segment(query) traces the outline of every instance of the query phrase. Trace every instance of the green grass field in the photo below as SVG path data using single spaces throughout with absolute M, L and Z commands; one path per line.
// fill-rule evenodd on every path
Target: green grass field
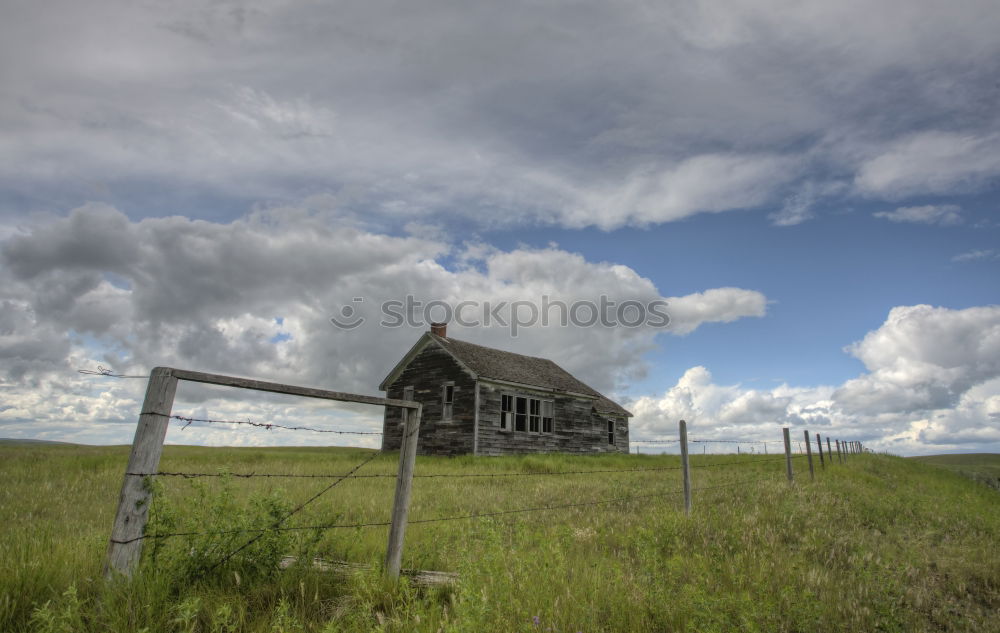
M 267 536 L 217 569 L 205 570 L 248 538 L 246 533 L 148 540 L 142 568 L 133 582 L 104 583 L 101 568 L 128 448 L 0 444 L 0 559 L 7 568 L 0 578 L 0 631 L 249 631 L 272 632 L 313 631 L 557 631 L 1000 631 L 1000 494 L 953 473 L 914 460 L 878 455 L 855 456 L 847 465 L 828 466 L 810 483 L 803 458 L 796 459 L 796 485 L 785 482 L 782 461 L 758 456 L 692 456 L 695 503 L 692 517 L 684 515 L 679 470 L 549 476 L 552 471 L 677 467 L 677 457 L 628 455 L 595 457 L 419 458 L 416 473 L 520 472 L 531 476 L 415 479 L 411 520 L 661 493 L 661 497 L 502 516 L 410 525 L 407 536 L 404 567 L 458 572 L 461 580 L 451 588 L 424 589 L 384 582 L 378 572 L 388 531 L 385 527 L 291 531 Z M 324 479 L 159 478 L 149 533 L 221 530 L 261 525 L 328 484 Z M 345 472 L 369 454 L 359 449 L 293 448 L 241 449 L 166 447 L 162 471 L 323 474 Z M 394 481 L 388 478 L 348 479 L 288 522 L 297 526 L 383 522 L 389 515 Z M 299 566 L 276 572 L 274 562 L 283 553 L 371 564 L 375 570 L 346 578 Z M 377 456 L 360 474 L 394 473 L 396 455 Z
M 927 456 L 912 458 L 922 462 L 942 467 L 994 488 L 1000 491 L 1000 454 L 948 454 Z

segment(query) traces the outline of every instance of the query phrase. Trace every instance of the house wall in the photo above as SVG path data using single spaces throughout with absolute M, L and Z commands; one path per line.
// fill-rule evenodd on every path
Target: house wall
M 478 446 L 477 454 L 497 456 L 506 454 L 554 452 L 593 454 L 618 452 L 629 453 L 627 418 L 622 418 L 615 422 L 615 445 L 608 444 L 607 417 L 592 413 L 593 400 L 543 391 L 497 384 L 481 379 L 480 384 L 480 404 Z M 501 397 L 504 393 L 533 397 L 554 401 L 554 415 L 553 434 L 534 433 L 500 429 L 500 417 Z
M 413 399 L 423 405 L 418 447 L 418 455 L 455 455 L 472 453 L 495 456 L 510 454 L 556 452 L 595 454 L 629 451 L 627 418 L 620 418 L 616 423 L 616 441 L 614 445 L 608 443 L 607 416 L 592 413 L 593 400 L 539 390 L 500 385 L 484 380 L 479 380 L 479 424 L 477 449 L 474 427 L 476 400 L 476 380 L 448 353 L 436 345 L 430 344 L 415 356 L 396 380 L 388 386 L 386 397 L 402 399 L 406 385 L 414 388 Z M 500 430 L 501 396 L 503 392 L 554 401 L 553 433 L 547 434 Z M 399 450 L 402 438 L 401 409 L 386 406 L 383 427 L 383 450 Z M 453 413 L 451 421 L 442 421 L 442 385 L 448 381 L 454 382 Z
M 423 404 L 420 432 L 418 440 L 418 454 L 454 455 L 473 452 L 473 426 L 475 406 L 475 379 L 455 361 L 453 357 L 435 344 L 429 344 L 414 358 L 396 380 L 387 388 L 387 397 L 402 399 L 404 387 L 411 385 L 414 389 L 413 399 Z M 402 438 L 401 409 L 394 407 L 386 407 L 383 428 L 383 450 L 399 450 Z M 442 385 L 448 381 L 454 381 L 453 414 L 450 421 L 442 421 Z

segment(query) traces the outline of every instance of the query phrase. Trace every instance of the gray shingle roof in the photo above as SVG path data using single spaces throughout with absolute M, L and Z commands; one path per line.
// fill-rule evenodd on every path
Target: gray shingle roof
M 476 374 L 481 377 L 562 391 L 572 392 L 595 397 L 594 407 L 598 412 L 624 416 L 632 416 L 630 412 L 579 380 L 551 360 L 514 353 L 428 333 L 430 337 Z

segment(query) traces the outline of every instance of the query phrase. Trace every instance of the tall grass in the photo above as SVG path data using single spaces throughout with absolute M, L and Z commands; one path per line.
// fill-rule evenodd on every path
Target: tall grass
M 952 474 L 904 459 L 874 455 L 854 456 L 847 465 L 829 465 L 810 483 L 803 459 L 796 459 L 797 481 L 787 484 L 782 461 L 754 456 L 693 456 L 694 513 L 684 515 L 679 470 L 549 476 L 554 471 L 677 467 L 676 456 L 627 455 L 584 457 L 557 455 L 496 458 L 419 458 L 416 473 L 519 472 L 531 476 L 416 479 L 410 518 L 418 519 L 664 493 L 658 497 L 537 512 L 411 525 L 407 532 L 404 567 L 460 572 L 456 586 L 431 590 L 384 582 L 378 571 L 388 534 L 385 528 L 310 530 L 272 535 L 214 570 L 210 566 L 254 534 L 181 537 L 148 543 L 142 567 L 134 582 L 105 583 L 99 575 L 128 449 L 124 447 L 0 446 L 1 559 L 7 568 L 0 578 L 0 631 L 586 631 L 999 631 L 1000 623 L 1000 495 Z M 322 479 L 160 478 L 149 531 L 213 531 L 266 524 L 329 483 Z M 228 449 L 167 446 L 161 468 L 170 472 L 344 473 L 368 454 L 360 449 L 296 448 Z M 297 526 L 380 522 L 388 519 L 394 483 L 390 478 L 346 480 L 287 522 Z M 371 564 L 373 570 L 346 577 L 320 572 L 305 564 L 277 572 L 274 559 L 284 553 Z M 360 473 L 395 473 L 395 454 L 379 456 Z
M 929 464 L 945 468 L 1000 491 L 1000 454 L 945 454 L 912 458 L 914 459 Z

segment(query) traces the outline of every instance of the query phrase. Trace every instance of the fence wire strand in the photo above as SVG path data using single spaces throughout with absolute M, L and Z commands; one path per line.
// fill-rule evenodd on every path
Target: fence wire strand
M 125 541 L 114 541 L 120 543 L 126 543 L 146 539 L 162 539 L 186 536 L 215 536 L 248 533 L 259 533 L 258 535 L 220 560 L 207 571 L 211 571 L 254 542 L 268 532 L 303 531 L 335 529 L 357 529 L 371 527 L 385 527 L 391 525 L 391 521 L 366 522 L 343 524 L 326 524 L 299 526 L 281 526 L 283 522 L 338 483 L 341 479 L 302 504 L 272 526 L 215 531 L 194 531 L 144 535 Z M 642 499 L 659 498 L 683 494 L 683 489 L 663 492 L 553 505 L 546 505 L 486 512 L 476 512 L 460 515 L 407 520 L 408 525 L 493 517 L 497 516 L 620 503 Z M 764 475 L 715 485 L 695 487 L 691 489 L 692 493 L 696 492 L 735 487 L 773 478 L 773 476 Z M 357 470 L 372 460 L 372 457 L 354 468 Z
M 680 470 L 684 467 L 679 465 L 664 467 L 624 469 L 607 469 L 541 472 L 497 472 L 459 473 L 414 473 L 412 478 L 469 478 L 557 476 L 588 474 L 604 474 L 646 472 L 656 472 Z M 315 474 L 301 473 L 229 473 L 225 472 L 209 473 L 160 471 L 153 473 L 143 473 L 127 472 L 128 476 L 154 476 L 177 477 L 188 479 L 208 477 L 261 478 L 353 478 L 357 479 L 380 478 L 397 478 L 395 474 L 384 473 L 366 474 L 335 473 L 331 474 L 319 473 Z M 767 458 L 752 458 L 705 464 L 697 464 L 698 469 L 734 465 L 748 465 L 779 462 L 784 462 L 786 458 L 782 456 Z M 791 455 L 792 459 L 808 457 L 803 454 Z M 700 456 L 691 456 L 693 460 Z
M 116 378 L 149 378 L 149 375 L 129 375 L 116 373 L 110 368 L 98 365 L 96 370 L 84 369 L 77 369 L 78 374 L 97 376 Z
M 350 431 L 331 429 L 320 429 L 302 426 L 289 426 L 271 422 L 256 422 L 249 420 L 223 420 L 204 418 L 198 418 L 155 412 L 141 412 L 140 415 L 153 415 L 177 420 L 186 423 L 181 427 L 181 431 L 194 423 L 218 424 L 247 425 L 268 430 L 275 429 L 298 431 L 306 431 L 320 433 L 328 433 L 346 435 L 384 435 L 378 431 Z

